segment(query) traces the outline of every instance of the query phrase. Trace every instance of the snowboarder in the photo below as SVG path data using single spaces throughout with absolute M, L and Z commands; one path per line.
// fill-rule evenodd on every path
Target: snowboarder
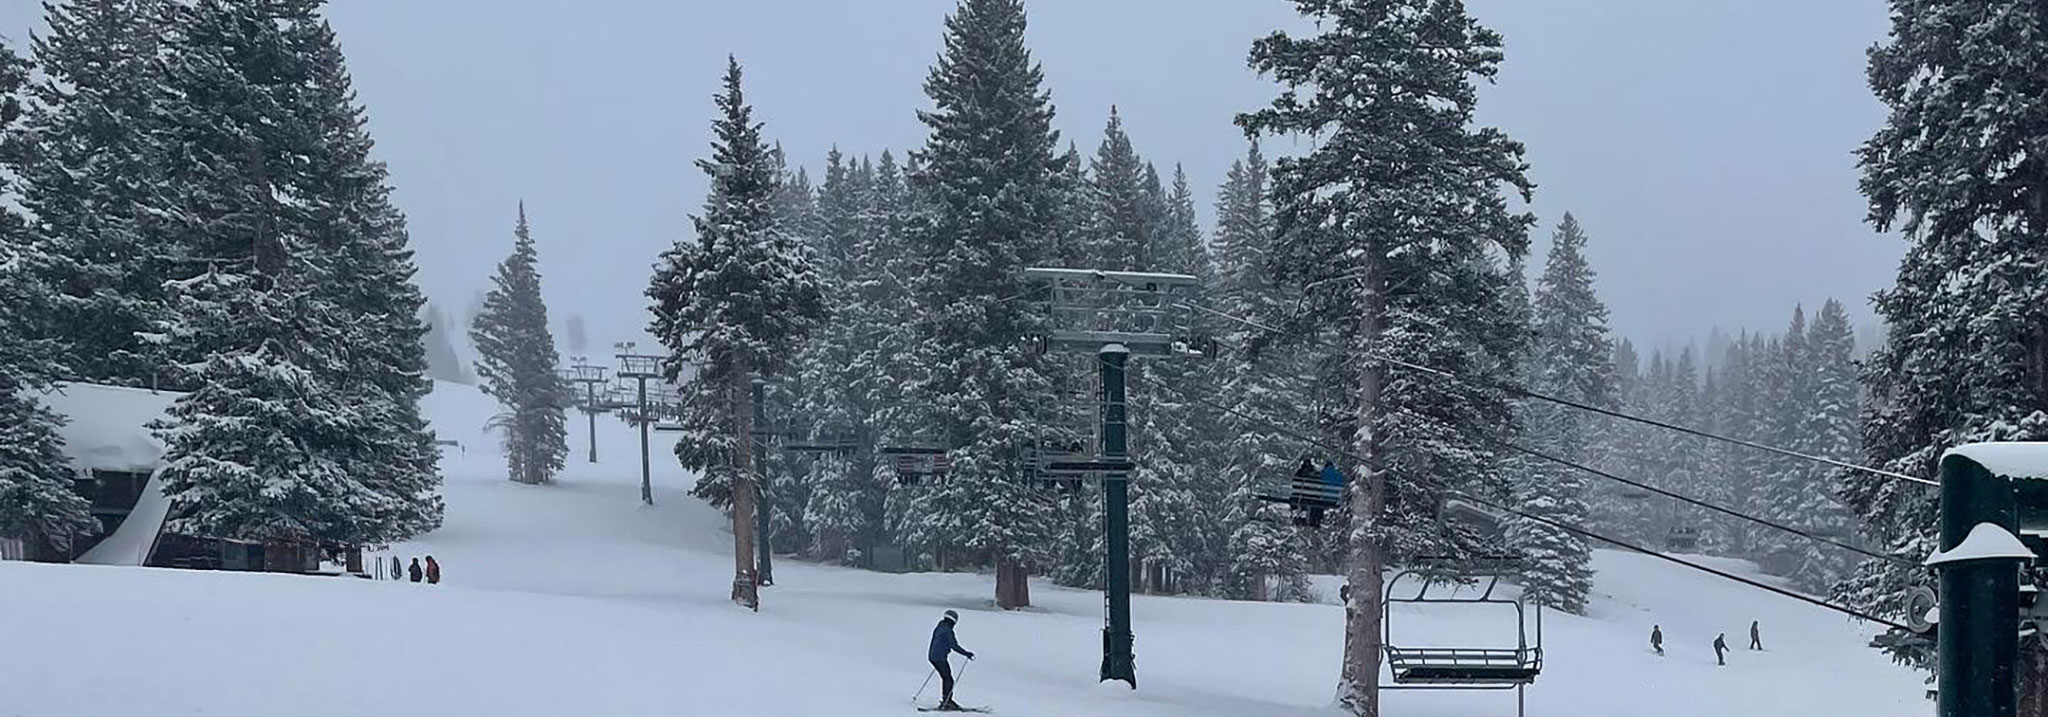
M 418 583 L 422 581 L 423 574 L 422 567 L 418 558 L 413 558 L 408 569 L 410 581 L 414 583 Z
M 425 557 L 425 571 L 426 581 L 430 584 L 438 584 L 441 577 L 441 570 L 439 565 L 433 556 L 430 555 Z
M 1713 643 L 1713 647 L 1716 653 L 1717 661 L 1717 665 L 1725 666 L 1725 662 L 1724 655 L 1728 648 L 1725 642 L 1725 633 L 1719 633 Z
M 1663 638 L 1660 625 L 1653 625 L 1653 629 L 1650 635 L 1650 644 L 1657 655 L 1661 657 L 1664 653 L 1661 645 Z
M 1753 620 L 1750 629 L 1750 644 L 1749 649 L 1760 651 L 1763 649 L 1760 641 L 1759 622 Z
M 951 653 L 958 652 L 970 660 L 974 660 L 974 653 L 961 647 L 954 634 L 954 627 L 958 619 L 957 612 L 948 609 L 933 631 L 928 650 L 928 660 L 941 678 L 942 699 L 938 707 L 941 710 L 963 710 L 953 699 L 954 677 L 950 668 L 949 658 Z

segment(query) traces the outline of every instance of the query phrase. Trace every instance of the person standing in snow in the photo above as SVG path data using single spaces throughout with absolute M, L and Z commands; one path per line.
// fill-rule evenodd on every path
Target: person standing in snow
M 438 584 L 441 577 L 441 570 L 439 564 L 432 555 L 426 556 L 425 571 L 426 581 L 430 584 Z
M 941 678 L 942 698 L 939 709 L 957 710 L 961 707 L 953 701 L 954 677 L 950 668 L 949 658 L 951 653 L 958 652 L 970 660 L 974 660 L 974 653 L 966 650 L 959 645 L 954 633 L 954 627 L 958 619 L 957 613 L 951 609 L 944 611 L 944 616 L 934 629 L 928 649 L 928 660 Z
M 1763 649 L 1760 641 L 1759 622 L 1753 620 L 1750 629 L 1750 644 L 1749 649 L 1760 651 Z
M 1724 655 L 1728 648 L 1725 642 L 1725 633 L 1719 633 L 1713 643 L 1713 647 L 1716 653 L 1717 661 L 1717 665 L 1725 666 L 1725 662 Z
M 408 569 L 410 581 L 414 583 L 418 583 L 422 581 L 423 574 L 422 567 L 418 558 L 413 558 Z
M 1650 635 L 1650 644 L 1657 655 L 1661 657 L 1664 653 L 1661 645 L 1663 638 L 1660 625 L 1653 625 L 1653 629 Z

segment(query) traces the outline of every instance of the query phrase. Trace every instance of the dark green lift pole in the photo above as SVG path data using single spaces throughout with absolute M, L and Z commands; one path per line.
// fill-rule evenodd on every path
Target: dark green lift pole
M 1128 499 L 1128 472 L 1104 473 L 1105 513 L 1106 626 L 1104 632 L 1104 653 L 1100 671 L 1100 681 L 1122 680 L 1136 688 L 1133 649 L 1134 639 L 1130 622 L 1130 589 Z M 1126 368 L 1130 350 L 1121 344 L 1106 344 L 1099 350 L 1101 387 L 1100 411 L 1101 415 L 1102 458 L 1111 461 L 1127 458 L 1126 415 Z
M 1980 549 L 1953 557 L 1938 555 L 1928 562 L 1939 570 L 1937 713 L 1940 717 L 2014 717 L 2017 706 L 2015 673 L 2018 662 L 2019 598 L 2019 568 L 2032 554 L 2024 549 L 1986 551 Z M 1953 551 L 1983 523 L 2003 529 L 2002 544 L 2008 547 L 2019 528 L 2020 500 L 2016 498 L 2014 480 L 1994 473 L 1967 455 L 1969 446 L 1947 453 L 1941 461 L 1940 551 Z

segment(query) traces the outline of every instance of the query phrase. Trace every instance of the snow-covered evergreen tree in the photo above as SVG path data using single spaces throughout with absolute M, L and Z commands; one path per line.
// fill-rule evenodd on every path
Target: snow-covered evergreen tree
M 1709 472 L 1709 447 L 1696 437 L 1653 428 L 1652 441 L 1657 469 L 1651 473 L 1656 477 L 1652 484 L 1684 495 L 1712 499 L 1719 483 Z M 1662 421 L 1681 426 L 1711 428 L 1710 403 L 1703 397 L 1702 382 L 1695 346 L 1688 344 L 1681 348 L 1675 360 L 1659 361 L 1663 366 L 1661 371 L 1653 371 L 1661 380 L 1657 411 L 1651 415 Z M 1666 531 L 1673 527 L 1699 529 L 1714 519 L 1701 509 L 1686 505 L 1672 505 L 1668 499 L 1659 499 L 1671 506 L 1675 521 L 1665 524 Z M 1717 534 L 1701 529 L 1702 550 L 1718 548 L 1713 541 Z
M 295 112 L 306 119 L 317 140 L 299 158 L 309 192 L 299 199 L 313 244 L 323 260 L 313 288 L 347 317 L 339 366 L 324 380 L 337 387 L 364 416 L 366 428 L 356 436 L 359 445 L 348 461 L 359 479 L 391 499 L 392 514 L 376 517 L 381 539 L 404 539 L 430 531 L 441 525 L 439 452 L 419 403 L 432 390 L 425 344 L 427 325 L 419 318 L 426 299 L 414 281 L 416 271 L 405 216 L 394 207 L 386 166 L 373 158 L 366 112 L 358 103 L 333 29 L 322 19 L 293 25 L 292 42 L 305 52 L 311 64 L 305 92 L 299 94 Z
M 37 555 L 51 560 L 69 559 L 75 535 L 95 533 L 99 527 L 87 500 L 72 489 L 73 469 L 62 450 L 61 419 L 39 404 L 31 391 L 44 387 L 59 368 L 51 358 L 57 354 L 54 342 L 36 337 L 31 329 L 49 310 L 48 292 L 28 271 L 27 256 L 40 249 L 30 244 L 28 223 L 8 205 L 20 196 L 6 177 L 18 166 L 20 93 L 29 76 L 29 64 L 0 42 L 0 171 L 0 195 L 0 537 L 19 538 L 36 547 Z
M 573 400 L 558 371 L 558 356 L 541 290 L 537 253 L 522 201 L 519 207 L 512 253 L 498 265 L 482 310 L 469 332 L 478 352 L 474 368 L 483 392 L 499 401 L 501 412 L 492 418 L 492 426 L 499 431 L 511 481 L 529 484 L 549 483 L 565 464 L 567 455 L 566 410 Z
M 1887 121 L 1861 149 L 1862 189 L 1870 204 L 1869 221 L 1880 230 L 1898 229 L 1908 243 L 1893 287 L 1877 294 L 1876 309 L 1887 325 L 1885 343 L 1869 358 L 1864 377 L 1871 401 L 1861 435 L 1865 461 L 1877 468 L 1933 478 L 1944 450 L 1967 442 L 2043 440 L 2048 431 L 2048 338 L 2048 277 L 2039 270 L 2048 251 L 2048 191 L 2040 181 L 2046 159 L 2033 147 L 2048 100 L 2048 77 L 2035 70 L 2048 57 L 2035 4 L 2018 0 L 1965 0 L 1944 3 L 1892 0 L 1890 38 L 1870 51 L 1868 76 L 1874 95 L 1890 109 Z M 1937 490 L 1855 471 L 1839 476 L 1840 490 L 1874 544 L 1915 564 L 1937 548 Z M 1909 586 L 1928 581 L 1924 571 L 1871 560 L 1835 591 L 1838 600 L 1898 615 Z M 2039 715 L 2048 705 L 2048 650 L 2029 640 L 2017 675 L 2021 715 Z M 1930 653 L 1926 640 L 1900 636 L 1890 649 L 1895 656 L 1924 665 Z
M 152 257 L 163 261 L 157 281 L 175 289 L 167 315 L 144 337 L 176 360 L 177 382 L 200 387 L 179 401 L 160 430 L 167 440 L 166 490 L 175 503 L 172 528 L 233 537 L 311 538 L 373 544 L 431 531 L 441 521 L 435 448 L 417 403 L 427 390 L 420 305 L 402 218 L 391 205 L 383 167 L 369 157 L 371 145 L 335 39 L 314 2 L 252 3 L 203 2 L 162 4 L 164 32 L 154 72 L 166 91 L 147 106 L 161 179 L 146 193 Z
M 72 377 L 103 383 L 146 386 L 179 384 L 161 349 L 139 338 L 170 318 L 163 280 L 172 275 L 163 257 L 177 253 L 157 229 L 150 207 L 166 161 L 155 115 L 164 70 L 157 53 L 166 5 L 160 0 L 95 0 L 44 5 L 48 31 L 34 38 L 34 52 L 42 71 L 33 89 L 19 150 L 20 204 L 35 216 L 34 236 L 41 246 L 24 267 L 50 289 L 52 301 L 35 333 L 54 339 Z
M 696 163 L 711 181 L 702 211 L 692 218 L 696 236 L 678 241 L 663 254 L 647 292 L 653 316 L 649 329 L 670 352 L 662 371 L 695 399 L 698 409 L 687 413 L 676 449 L 680 462 L 702 476 L 693 493 L 716 505 L 731 507 L 737 537 L 732 599 L 750 607 L 759 604 L 752 578 L 754 542 L 751 526 L 754 519 L 751 382 L 758 376 L 779 375 L 799 341 L 825 309 L 809 246 L 778 224 L 777 202 L 780 180 L 774 158 L 743 94 L 741 66 L 729 57 L 713 123 L 713 155 Z
M 1220 588 L 1222 596 L 1238 599 L 1293 600 L 1307 598 L 1305 536 L 1294 527 L 1288 507 L 1258 498 L 1256 491 L 1261 482 L 1292 475 L 1297 454 L 1289 437 L 1276 434 L 1269 427 L 1228 414 L 1219 421 L 1225 436 L 1215 470 L 1225 487 L 1223 528 L 1229 530 Z M 1254 142 L 1242 159 L 1233 161 L 1217 200 L 1215 243 L 1218 280 L 1214 296 L 1223 309 L 1236 316 L 1265 317 L 1275 314 L 1285 299 L 1279 287 L 1267 279 L 1267 257 L 1274 239 L 1266 192 L 1267 162 Z M 1246 414 L 1273 416 L 1293 415 L 1300 410 L 1302 384 L 1295 376 L 1301 368 L 1294 355 L 1275 352 L 1256 356 L 1238 349 L 1211 359 L 1224 367 L 1224 394 L 1241 398 Z M 1230 347 L 1243 347 L 1253 336 L 1251 330 L 1239 323 L 1218 328 Z
M 1614 407 L 1613 346 L 1607 328 L 1607 308 L 1594 291 L 1594 273 L 1584 252 L 1589 237 L 1569 212 L 1559 224 L 1534 295 L 1531 312 L 1532 348 L 1525 372 L 1532 390 L 1593 406 Z M 1580 537 L 1530 520 L 1511 521 L 1507 541 L 1527 554 L 1521 577 L 1526 598 L 1556 609 L 1582 615 L 1591 585 L 1590 548 Z M 1587 526 L 1586 479 L 1578 470 L 1545 461 L 1528 461 L 1517 496 L 1523 511 L 1568 525 Z M 1588 413 L 1547 403 L 1524 406 L 1525 434 L 1532 447 L 1547 454 L 1585 464 L 1596 463 L 1599 425 Z
M 1088 191 L 1076 209 L 1088 217 L 1084 252 L 1079 258 L 1081 267 L 1106 270 L 1153 271 L 1146 262 L 1150 256 L 1153 234 L 1160 229 L 1151 214 L 1144 190 L 1144 162 L 1136 154 L 1116 107 L 1112 106 L 1102 139 L 1090 164 L 1086 177 Z
M 1220 544 L 1222 536 L 1208 532 L 1221 516 L 1208 509 L 1215 504 L 1204 497 L 1221 494 L 1222 484 L 1212 482 L 1202 466 L 1212 464 L 1206 449 L 1214 435 L 1206 432 L 1218 418 L 1214 411 L 1175 392 L 1164 390 L 1158 385 L 1182 386 L 1202 376 L 1204 367 L 1185 357 L 1135 362 L 1128 370 L 1132 454 L 1139 468 L 1130 476 L 1132 557 L 1155 579 L 1137 583 L 1153 591 L 1205 590 L 1214 569 L 1223 562 L 1203 554 L 1213 539 Z M 1182 173 L 1175 193 L 1149 197 L 1147 204 L 1156 204 L 1157 220 L 1149 231 L 1151 239 L 1141 270 L 1209 277 L 1215 273 L 1194 215 L 1191 196 Z M 1149 173 L 1148 181 L 1157 181 L 1156 173 Z M 1158 577 L 1173 581 L 1162 585 Z M 1151 196 L 1157 186 L 1145 190 Z
M 861 359 L 869 335 L 884 330 L 878 307 L 868 305 L 862 287 L 888 258 L 863 254 L 875 245 L 863 243 L 868 226 L 863 220 L 869 191 L 856 163 L 848 160 L 835 148 L 829 153 L 816 204 L 821 232 L 814 245 L 827 316 L 808 336 L 795 364 L 805 390 L 797 411 L 811 421 L 822 440 L 851 435 L 859 439 L 862 447 L 846 455 L 822 456 L 810 464 L 803 516 L 816 540 L 805 548 L 820 560 L 855 562 L 861 557 L 856 545 L 871 534 L 878 516 L 869 511 L 874 504 L 872 426 L 877 410 L 875 388 L 877 367 Z
M 1641 490 L 1610 481 L 1602 483 L 1603 490 L 1594 491 L 1594 524 L 1608 527 L 1614 535 L 1639 543 L 1652 542 L 1659 537 L 1651 528 L 1663 510 L 1661 500 Z M 1607 464 L 1619 475 L 1640 481 L 1652 481 L 1657 471 L 1650 463 L 1651 450 L 1647 443 L 1646 426 L 1617 419 L 1603 419 L 1598 423 L 1605 438 L 1601 449 Z M 1615 395 L 1618 409 L 1629 415 L 1650 416 L 1655 413 L 1650 399 L 1651 383 L 1644 373 L 1643 362 L 1632 341 L 1623 338 L 1614 342 Z
M 1505 492 L 1494 451 L 1474 437 L 1507 429 L 1507 399 L 1410 372 L 1390 371 L 1375 353 L 1485 380 L 1511 380 L 1512 354 L 1519 349 L 1521 327 L 1499 323 L 1511 282 L 1494 257 L 1525 254 L 1531 217 L 1508 211 L 1502 189 L 1529 195 L 1521 145 L 1495 129 L 1474 127 L 1475 81 L 1492 77 L 1502 57 L 1500 36 L 1469 17 L 1460 3 L 1425 0 L 1295 0 L 1297 10 L 1320 27 L 1314 35 L 1273 34 L 1254 43 L 1250 63 L 1283 85 L 1272 105 L 1237 119 L 1250 134 L 1316 135 L 1312 151 L 1276 162 L 1273 192 L 1279 239 L 1270 262 L 1281 279 L 1316 287 L 1305 294 L 1295 327 L 1336 337 L 1350 350 L 1326 394 L 1351 398 L 1349 435 L 1364 464 L 1347 466 L 1352 479 L 1347 573 L 1352 587 L 1339 700 L 1356 714 L 1377 715 L 1381 652 L 1380 605 L 1383 569 L 1406 554 L 1456 552 L 1465 537 L 1436 520 L 1435 504 L 1450 491 Z
M 1026 294 L 1020 270 L 1052 257 L 1058 237 L 1062 165 L 1042 73 L 1024 44 L 1025 16 L 1021 0 L 962 0 L 946 20 L 945 49 L 924 84 L 934 106 L 918 114 L 930 132 L 912 176 L 928 212 L 911 232 L 913 250 L 926 264 L 915 280 L 922 335 L 917 358 L 924 371 L 910 391 L 950 450 L 951 476 L 943 485 L 919 492 L 907 513 L 919 517 L 902 535 L 910 545 L 961 550 L 997 565 L 997 604 L 1005 609 L 1029 606 L 1028 566 L 1041 560 L 1052 535 L 1053 506 L 1042 496 L 1022 459 L 1036 434 L 1035 416 L 1052 389 L 1049 362 L 1016 339 L 1039 333 L 1039 320 L 1024 305 L 1003 299 Z

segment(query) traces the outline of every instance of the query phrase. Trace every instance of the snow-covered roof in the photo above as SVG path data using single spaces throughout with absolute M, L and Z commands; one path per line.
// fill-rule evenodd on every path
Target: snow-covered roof
M 1997 525 L 1988 522 L 1975 525 L 1965 539 L 1953 549 L 1946 551 L 1937 550 L 1927 558 L 1924 564 L 1930 566 L 1973 560 L 2000 559 L 2033 559 L 2036 555 L 2010 532 Z
M 2009 478 L 2024 479 L 2048 479 L 2048 442 L 1994 442 L 1965 444 L 1950 449 L 1943 454 L 1943 460 L 1952 455 L 1962 456 L 1980 464 L 1992 473 Z
M 67 419 L 60 431 L 65 443 L 65 451 L 77 469 L 140 472 L 153 472 L 163 453 L 163 447 L 148 427 L 149 423 L 166 417 L 168 408 L 181 394 L 140 389 L 80 383 L 58 383 L 50 391 L 34 396 L 48 408 Z

